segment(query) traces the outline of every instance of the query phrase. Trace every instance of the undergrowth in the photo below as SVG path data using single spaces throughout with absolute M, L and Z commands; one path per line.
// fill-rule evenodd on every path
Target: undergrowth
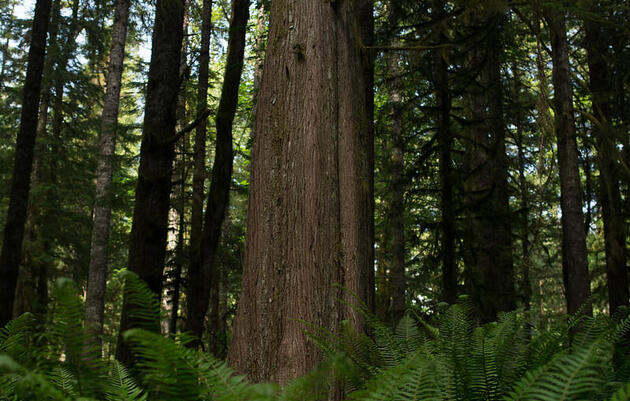
M 357 307 L 366 319 L 370 335 L 356 333 L 345 323 L 336 334 L 321 328 L 305 325 L 308 335 L 324 352 L 327 358 L 314 371 L 283 386 L 269 383 L 252 384 L 234 373 L 225 363 L 208 354 L 184 347 L 188 339 L 185 335 L 169 338 L 141 329 L 128 330 L 124 335 L 139 361 L 132 372 L 116 361 L 103 358 L 98 348 L 89 342 L 82 325 L 83 308 L 74 284 L 69 280 L 59 280 L 55 287 L 55 301 L 52 315 L 42 331 L 32 314 L 24 314 L 0 330 L 0 400 L 48 400 L 167 401 L 174 400 L 303 401 L 328 399 L 331 393 L 343 391 L 345 400 L 368 401 L 424 400 L 441 401 L 564 401 L 575 400 L 630 401 L 630 366 L 627 347 L 630 319 L 601 316 L 593 318 L 568 318 L 567 323 L 553 329 L 538 330 L 529 323 L 526 314 L 518 311 L 503 314 L 499 321 L 479 327 L 473 323 L 471 309 L 465 301 L 447 308 L 431 324 L 412 314 L 405 316 L 394 331 L 378 320 L 364 307 Z M 159 312 L 159 305 L 136 276 L 125 271 L 126 291 L 145 307 L 139 311 L 147 318 Z

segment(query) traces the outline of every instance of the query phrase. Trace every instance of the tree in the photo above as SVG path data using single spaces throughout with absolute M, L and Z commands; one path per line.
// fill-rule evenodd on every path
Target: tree
M 111 212 L 111 187 L 113 175 L 116 137 L 125 48 L 129 15 L 130 0 L 117 0 L 116 3 L 110 48 L 106 90 L 103 103 L 99 141 L 99 154 L 96 175 L 96 190 L 91 241 L 90 261 L 85 306 L 85 325 L 87 329 L 96 339 L 102 334 L 104 318 L 104 308 L 108 266 L 108 247 L 110 234 Z
M 187 329 L 200 341 L 209 301 L 211 281 L 217 279 L 214 274 L 214 264 L 216 257 L 216 251 L 220 236 L 225 213 L 229 200 L 233 164 L 232 126 L 238 103 L 238 96 L 245 46 L 245 37 L 249 15 L 249 0 L 234 0 L 232 4 L 232 13 L 223 86 L 216 117 L 216 125 L 217 137 L 215 159 L 212 171 L 212 175 L 200 248 L 197 257 L 192 259 L 189 271 L 188 315 Z
M 449 86 L 447 55 L 447 50 L 441 49 L 435 52 L 435 71 L 434 84 L 437 106 L 436 129 L 438 138 L 439 154 L 440 196 L 441 208 L 442 262 L 442 299 L 451 305 L 457 301 L 458 283 L 456 257 L 456 232 L 455 221 L 456 215 L 453 194 L 453 174 L 451 153 L 453 140 L 450 125 L 451 97 Z M 445 17 L 444 2 L 439 0 L 436 5 L 437 10 L 436 17 L 440 19 Z M 442 30 L 438 36 L 441 43 L 447 43 L 447 34 Z
M 258 102 L 253 150 L 243 282 L 228 358 L 230 364 L 254 381 L 269 380 L 283 382 L 309 371 L 321 357 L 321 353 L 306 339 L 300 319 L 337 332 L 341 319 L 348 319 L 353 327 L 360 330 L 362 326 L 359 316 L 340 305 L 336 298 L 342 296 L 333 285 L 337 282 L 371 303 L 372 235 L 372 200 L 371 57 L 360 45 L 369 43 L 372 11 L 369 1 L 320 2 L 288 0 L 271 2 L 269 38 Z
M 203 206 L 205 173 L 205 169 L 207 122 L 205 117 L 196 128 L 194 146 L 192 200 L 190 246 L 190 258 L 191 262 L 198 258 L 198 254 L 200 250 L 203 226 Z M 199 60 L 199 74 L 197 90 L 197 118 L 201 118 L 207 111 L 208 76 L 210 59 L 209 54 L 211 33 L 212 29 L 212 0 L 203 0 L 202 12 L 201 41 Z
M 159 298 L 161 296 L 166 240 L 168 224 L 169 201 L 171 189 L 171 170 L 174 154 L 177 96 L 181 82 L 179 71 L 183 33 L 184 0 L 158 0 L 156 7 L 152 52 L 148 80 L 138 178 L 136 186 L 133 220 L 129 243 L 129 256 L 128 269 L 138 275 Z M 134 362 L 129 348 L 123 341 L 122 334 L 125 330 L 139 326 L 152 327 L 155 331 L 159 330 L 159 321 L 146 322 L 134 314 L 137 305 L 132 304 L 125 295 L 124 299 L 116 356 L 122 363 L 129 364 Z
M 469 136 L 467 140 L 467 190 L 470 197 L 466 256 L 467 279 L 469 289 L 478 319 L 483 323 L 495 320 L 498 312 L 515 309 L 515 292 L 513 270 L 511 220 L 508 195 L 508 168 L 505 144 L 505 128 L 503 113 L 500 60 L 501 46 L 500 38 L 503 16 L 494 11 L 485 11 L 486 15 L 480 19 L 482 23 L 477 26 L 480 33 L 482 46 L 472 50 L 472 67 L 480 72 L 470 95 L 470 113 L 472 120 Z
M 0 258 L 0 326 L 4 326 L 12 317 L 14 298 L 21 257 L 27 206 L 29 194 L 33 157 L 36 135 L 38 110 L 42 76 L 45 61 L 46 45 L 46 36 L 48 29 L 51 7 L 51 0 L 37 0 L 35 7 L 28 60 L 28 65 L 23 92 L 22 108 L 15 155 L 12 179 L 10 201 L 4 231 L 4 236 Z
M 555 114 L 555 126 L 557 142 L 559 171 L 561 191 L 562 223 L 562 267 L 568 314 L 576 314 L 583 306 L 582 313 L 586 315 L 592 315 L 592 309 L 590 305 L 583 305 L 588 302 L 591 293 L 582 207 L 582 192 L 578 164 L 578 156 L 570 80 L 569 75 L 570 70 L 569 57 L 564 11 L 550 7 L 545 10 L 551 33 Z
M 586 35 L 585 37 L 590 80 L 589 87 L 592 99 L 593 118 L 591 122 L 597 150 L 597 161 L 599 169 L 599 202 L 601 209 L 603 225 L 606 256 L 606 266 L 610 314 L 614 313 L 618 307 L 628 305 L 630 294 L 626 264 L 626 232 L 624 220 L 621 210 L 621 195 L 619 187 L 619 156 L 615 131 L 612 121 L 612 97 L 613 93 L 608 41 L 610 33 L 603 25 L 591 18 L 586 18 L 584 22 Z M 585 2 L 587 9 L 597 15 L 598 1 L 590 0 Z

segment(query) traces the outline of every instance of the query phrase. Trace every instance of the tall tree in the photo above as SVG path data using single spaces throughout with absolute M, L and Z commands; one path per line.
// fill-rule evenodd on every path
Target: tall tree
M 203 118 L 196 127 L 194 144 L 192 201 L 190 243 L 190 260 L 193 261 L 197 256 L 200 249 L 203 226 L 203 206 L 205 174 L 205 166 L 207 131 L 207 119 Z M 202 13 L 201 38 L 199 60 L 199 74 L 197 90 L 197 118 L 201 118 L 207 112 L 208 90 L 208 81 L 210 57 L 209 49 L 212 30 L 212 0 L 203 0 Z
M 555 126 L 557 142 L 559 171 L 561 192 L 562 224 L 562 258 L 563 274 L 568 314 L 574 314 L 584 306 L 582 314 L 592 315 L 592 309 L 590 305 L 585 305 L 591 295 L 583 214 L 582 209 L 582 192 L 578 164 L 578 156 L 570 78 L 569 51 L 566 33 L 566 27 L 564 11 L 549 6 L 545 11 L 551 33 L 555 118 Z
M 403 317 L 406 310 L 406 297 L 407 281 L 405 269 L 405 205 L 404 201 L 405 191 L 405 167 L 404 163 L 405 141 L 403 129 L 403 107 L 401 71 L 400 65 L 402 57 L 399 53 L 388 54 L 388 63 L 391 80 L 389 98 L 391 105 L 391 118 L 390 131 L 392 142 L 390 165 L 391 176 L 390 181 L 391 200 L 388 223 L 391 241 L 390 258 L 390 286 L 392 298 L 391 303 L 391 314 L 395 325 Z
M 249 0 L 233 0 L 232 5 L 232 19 L 230 24 L 227 57 L 223 85 L 216 117 L 216 128 L 217 134 L 216 149 L 203 232 L 200 251 L 197 256 L 191 262 L 189 273 L 188 311 L 187 328 L 199 342 L 202 333 L 209 300 L 211 281 L 217 279 L 214 275 L 214 264 L 216 257 L 216 253 L 226 209 L 229 201 L 229 194 L 232 174 L 233 160 L 232 126 L 238 103 L 238 96 L 245 46 L 245 37 L 249 15 Z
M 372 14 L 370 1 L 319 2 L 315 1 L 288 0 L 271 2 L 269 38 L 258 104 L 252 159 L 243 283 L 228 358 L 230 364 L 254 381 L 269 380 L 283 382 L 309 371 L 321 357 L 321 353 L 307 339 L 297 318 L 336 331 L 342 319 L 348 319 L 355 328 L 361 329 L 361 319 L 340 305 L 337 299 L 341 294 L 332 284 L 339 283 L 371 303 L 372 235 L 372 165 L 373 159 L 371 119 L 371 57 L 360 44 L 369 44 Z
M 90 259 L 85 306 L 85 326 L 89 333 L 93 336 L 95 341 L 99 341 L 98 337 L 102 334 L 104 318 L 104 307 L 108 265 L 108 247 L 110 235 L 111 215 L 111 188 L 114 166 L 116 135 L 118 120 L 119 106 L 129 13 L 130 0 L 117 0 L 115 10 L 111 38 L 107 79 L 102 111 L 100 133 L 98 141 L 99 153 L 96 174 L 96 193 L 93 214 L 93 223 L 91 241 Z
M 129 243 L 129 254 L 128 269 L 138 275 L 159 298 L 161 296 L 167 232 L 172 169 L 174 154 L 177 97 L 181 82 L 179 71 L 183 34 L 184 0 L 158 0 L 156 6 L 152 51 L 148 77 L 148 81 L 138 177 L 136 188 L 133 220 Z M 133 313 L 137 306 L 131 303 L 125 293 L 116 355 L 118 360 L 126 364 L 134 363 L 129 347 L 123 341 L 122 334 L 125 330 L 143 325 L 159 331 L 159 321 L 146 322 Z
M 587 17 L 584 22 L 586 35 L 585 37 L 590 80 L 590 87 L 593 115 L 592 127 L 597 149 L 597 161 L 599 169 L 599 201 L 602 215 L 606 257 L 606 265 L 610 312 L 614 313 L 618 307 L 628 305 L 630 293 L 626 263 L 626 230 L 621 207 L 621 195 L 619 185 L 619 153 L 617 147 L 618 143 L 612 121 L 612 111 L 613 79 L 611 73 L 609 47 L 610 34 L 605 26 L 591 17 Z M 596 15 L 599 7 L 599 2 L 594 0 L 585 1 L 586 9 Z
M 481 24 L 476 27 L 480 30 L 481 41 L 480 46 L 472 50 L 473 68 L 480 72 L 471 93 L 470 110 L 473 124 L 467 142 L 467 161 L 468 175 L 466 185 L 470 198 L 467 243 L 467 281 L 478 319 L 483 323 L 495 320 L 498 312 L 515 309 L 515 292 L 512 253 L 512 239 L 507 178 L 507 159 L 505 145 L 505 127 L 503 114 L 500 57 L 501 49 L 500 35 L 503 17 L 497 12 L 484 10 L 485 16 L 480 18 Z
M 449 304 L 455 303 L 457 299 L 457 291 L 458 283 L 455 248 L 456 243 L 455 220 L 456 216 L 453 195 L 453 175 L 451 151 L 453 142 L 450 125 L 451 101 L 451 96 L 449 88 L 449 82 L 447 56 L 447 49 L 441 49 L 434 53 L 435 63 L 434 89 L 436 96 L 437 111 L 436 128 L 438 139 L 440 188 L 442 260 L 442 299 Z M 436 18 L 441 19 L 445 18 L 444 1 L 436 1 Z M 447 36 L 442 27 L 438 36 L 440 43 L 446 43 Z
M 36 0 L 26 76 L 24 84 L 22 107 L 14 161 L 10 201 L 4 231 L 4 236 L 0 260 L 0 326 L 4 326 L 12 317 L 14 298 L 20 263 L 30 185 L 33 157 L 36 135 L 38 110 L 43 69 L 45 61 L 46 41 L 51 9 L 51 0 Z

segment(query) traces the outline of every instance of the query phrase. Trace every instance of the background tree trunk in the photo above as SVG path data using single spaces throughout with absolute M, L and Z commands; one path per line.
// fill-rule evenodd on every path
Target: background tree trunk
M 391 122 L 390 126 L 392 142 L 392 153 L 389 161 L 391 174 L 391 200 L 388 223 L 391 242 L 390 258 L 391 290 L 391 316 L 395 326 L 403 316 L 407 308 L 406 296 L 407 282 L 405 271 L 405 205 L 404 201 L 405 183 L 405 175 L 404 152 L 405 144 L 402 123 L 402 85 L 400 77 L 401 72 L 399 66 L 401 59 L 400 53 L 387 54 L 391 83 L 389 98 L 391 105 Z
M 193 176 L 192 199 L 190 245 L 190 259 L 191 263 L 200 263 L 194 259 L 200 258 L 200 249 L 203 226 L 203 211 L 205 172 L 205 166 L 207 131 L 207 119 L 203 119 L 196 128 L 194 146 Z M 197 108 L 196 113 L 198 119 L 205 114 L 207 110 L 207 103 L 208 81 L 210 57 L 209 52 L 212 29 L 212 0 L 203 0 L 202 13 L 201 39 L 199 61 L 199 79 L 197 89 Z
M 606 254 L 607 281 L 609 293 L 610 314 L 614 313 L 618 307 L 628 305 L 629 297 L 628 279 L 626 263 L 625 244 L 626 240 L 625 225 L 621 208 L 621 196 L 619 186 L 619 153 L 616 147 L 617 143 L 611 119 L 611 97 L 613 93 L 611 72 L 609 67 L 608 40 L 609 35 L 598 21 L 586 19 L 585 23 L 587 58 L 589 70 L 593 112 L 595 119 L 592 123 L 597 149 L 597 161 L 599 169 L 599 202 L 601 207 Z M 594 10 L 597 6 L 597 1 L 589 1 L 589 7 Z
M 502 17 L 497 13 L 483 19 L 489 30 L 482 42 L 483 48 L 473 49 L 473 67 L 479 68 L 480 74 L 471 102 L 473 123 L 467 145 L 467 163 L 469 174 L 466 185 L 471 201 L 469 205 L 469 231 L 467 237 L 467 278 L 469 289 L 479 322 L 484 323 L 496 320 L 498 312 L 513 310 L 515 306 L 515 290 L 513 273 L 511 219 L 507 189 L 507 160 L 505 150 L 505 130 L 503 114 L 500 66 L 499 62 L 501 22 Z
M 93 341 L 100 344 L 100 336 L 103 330 L 105 297 L 108 265 L 108 247 L 110 234 L 111 212 L 111 189 L 114 167 L 116 132 L 118 124 L 119 105 L 128 22 L 130 0 L 117 0 L 112 31 L 106 89 L 101 120 L 100 134 L 98 144 L 99 151 L 96 175 L 96 191 L 90 253 L 90 259 L 85 306 L 85 326 Z
M 174 140 L 176 117 L 177 96 L 180 85 L 179 70 L 183 34 L 184 0 L 157 0 L 153 45 L 148 80 L 139 172 L 136 188 L 133 223 L 130 237 L 128 269 L 138 275 L 159 298 L 161 295 L 166 239 L 168 227 L 168 216 L 171 185 L 171 171 L 174 155 Z M 122 334 L 126 329 L 148 324 L 159 330 L 159 322 L 143 322 L 133 317 L 134 306 L 125 295 L 124 300 L 116 355 L 118 360 L 126 364 L 134 363 L 129 348 L 122 339 Z
M 569 75 L 570 71 L 568 47 L 564 12 L 550 7 L 546 11 L 551 33 L 556 134 L 557 140 L 559 171 L 561 189 L 563 278 L 567 303 L 567 310 L 569 314 L 575 314 L 589 299 L 591 293 L 587 258 L 586 239 L 582 209 L 582 193 L 579 173 L 577 148 L 573 107 Z M 592 315 L 592 307 L 587 304 L 581 312 L 586 315 Z
M 372 261 L 371 223 L 372 211 L 372 139 L 370 102 L 367 95 L 371 89 L 371 56 L 360 49 L 357 31 L 369 41 L 371 10 L 368 2 L 350 2 L 333 3 L 287 0 L 271 2 L 270 28 L 263 77 L 259 96 L 253 152 L 243 284 L 228 357 L 229 364 L 254 381 L 268 380 L 284 382 L 307 372 L 320 360 L 321 353 L 305 336 L 299 319 L 336 331 L 342 318 L 348 318 L 356 328 L 362 326 L 359 318 L 343 309 L 336 299 L 342 295 L 332 285 L 339 282 L 364 299 L 371 297 L 369 271 Z
M 458 279 L 455 248 L 456 244 L 455 211 L 453 196 L 452 162 L 451 153 L 453 141 L 450 128 L 451 97 L 449 87 L 448 67 L 446 49 L 441 49 L 434 53 L 436 70 L 434 81 L 437 109 L 436 127 L 438 139 L 439 153 L 439 166 L 440 184 L 442 251 L 442 300 L 452 305 L 457 301 Z M 438 1 L 436 5 L 436 18 L 445 18 L 444 1 Z M 440 43 L 446 43 L 448 38 L 444 32 L 439 32 Z
M 46 45 L 46 37 L 50 18 L 51 0 L 36 0 L 26 76 L 24 85 L 21 115 L 16 147 L 9 205 L 4 231 L 4 236 L 0 261 L 0 327 L 5 325 L 12 317 L 13 305 L 17 280 L 22 253 L 22 247 L 30 185 L 34 148 L 35 144 L 42 75 L 45 61 Z
M 208 307 L 211 283 L 214 279 L 214 264 L 216 257 L 216 251 L 228 202 L 232 173 L 233 152 L 232 145 L 232 126 L 238 103 L 238 97 L 245 45 L 245 37 L 249 15 L 249 0 L 234 0 L 232 4 L 232 19 L 230 24 L 226 65 L 222 90 L 216 117 L 216 125 L 217 135 L 216 150 L 208 199 L 201 245 L 201 256 L 198 264 L 194 259 L 189 268 L 189 284 L 187 329 L 199 342 L 203 331 L 204 322 Z

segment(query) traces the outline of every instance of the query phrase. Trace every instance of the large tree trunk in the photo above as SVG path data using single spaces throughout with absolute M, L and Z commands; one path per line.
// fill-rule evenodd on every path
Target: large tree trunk
M 23 100 L 13 170 L 11 192 L 0 259 L 0 326 L 4 326 L 12 318 L 13 304 L 21 257 L 26 215 L 30 186 L 30 180 L 36 135 L 38 111 L 42 76 L 45 61 L 46 45 L 46 36 L 48 29 L 51 6 L 51 0 L 36 0 L 26 76 L 23 92 Z
M 130 0 L 117 0 L 112 31 L 106 88 L 101 119 L 100 133 L 98 142 L 99 148 L 96 176 L 96 190 L 91 241 L 90 258 L 85 306 L 85 327 L 94 342 L 100 343 L 100 336 L 103 330 L 105 297 L 108 265 L 108 248 L 110 233 L 111 211 L 111 187 L 114 168 L 115 145 L 125 46 L 129 15 Z
M 584 304 L 582 313 L 586 315 L 592 315 L 592 307 L 586 304 L 591 293 L 582 207 L 582 194 L 579 171 L 574 115 L 569 75 L 570 71 L 568 48 L 566 33 L 565 17 L 563 11 L 549 8 L 546 12 L 551 32 L 555 117 L 560 183 L 561 188 L 563 277 L 568 314 L 576 314 Z
M 168 226 L 168 218 L 175 133 L 177 96 L 180 85 L 179 70 L 183 34 L 184 0 L 157 0 L 152 52 L 149 72 L 139 170 L 135 199 L 133 223 L 130 237 L 128 269 L 139 276 L 157 297 L 161 297 L 165 249 Z M 124 299 L 116 357 L 126 365 L 134 362 L 129 348 L 122 339 L 122 333 L 126 330 L 134 327 L 151 325 L 155 331 L 159 331 L 159 323 L 157 315 L 155 321 L 145 322 L 133 316 L 134 306 L 125 295 Z
M 228 358 L 230 365 L 254 381 L 268 380 L 284 382 L 310 371 L 321 358 L 321 352 L 304 336 L 305 327 L 297 318 L 336 332 L 343 318 L 360 330 L 361 319 L 338 302 L 339 290 L 332 285 L 338 283 L 355 292 L 361 298 L 371 303 L 372 233 L 372 166 L 373 158 L 371 120 L 371 57 L 360 48 L 360 36 L 366 37 L 371 27 L 371 7 L 368 1 L 321 2 L 317 1 L 279 0 L 271 3 L 270 28 L 263 77 L 259 97 L 253 151 L 243 283 Z
M 191 261 L 189 272 L 189 283 L 187 329 L 199 342 L 203 331 L 204 323 L 209 301 L 211 281 L 216 279 L 213 272 L 216 255 L 216 251 L 226 210 L 229 200 L 229 195 L 232 172 L 233 153 L 232 146 L 232 126 L 238 103 L 238 96 L 245 46 L 245 37 L 249 15 L 249 0 L 234 0 L 232 4 L 232 20 L 230 25 L 226 66 L 222 90 L 216 117 L 216 127 L 217 135 L 216 150 L 208 199 L 201 244 L 200 255 Z
M 587 58 L 589 68 L 591 96 L 594 116 L 593 131 L 598 152 L 597 159 L 599 170 L 599 198 L 602 214 L 606 255 L 607 285 L 608 283 L 610 314 L 614 313 L 618 307 L 628 305 L 629 298 L 628 277 L 626 267 L 626 255 L 625 244 L 626 240 L 625 225 L 621 208 L 621 196 L 619 186 L 619 174 L 617 142 L 611 119 L 612 115 L 611 108 L 613 89 L 609 64 L 608 43 L 609 34 L 598 21 L 587 19 L 585 23 Z M 590 8 L 594 10 L 597 6 L 597 1 L 590 1 Z
M 501 16 L 496 13 L 484 19 L 489 31 L 483 42 L 483 49 L 478 48 L 474 50 L 473 60 L 481 73 L 471 100 L 473 124 L 467 144 L 467 163 L 469 174 L 466 185 L 471 201 L 469 205 L 469 231 L 467 237 L 467 280 L 477 317 L 482 324 L 496 319 L 498 312 L 515 309 L 515 291 L 513 270 L 511 220 L 508 196 L 507 173 L 507 157 L 505 151 L 505 129 L 503 115 L 501 82 L 499 56 L 501 50 L 499 41 Z

